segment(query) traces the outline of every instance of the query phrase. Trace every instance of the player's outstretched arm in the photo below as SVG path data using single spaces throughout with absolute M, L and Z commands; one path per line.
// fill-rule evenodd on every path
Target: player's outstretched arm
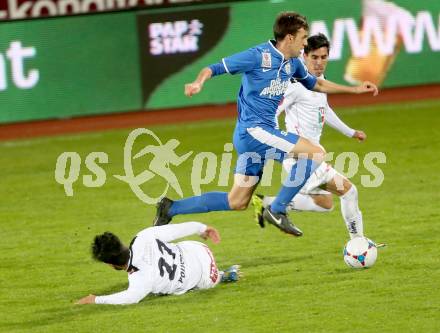
M 193 235 L 203 235 L 208 227 L 200 222 L 190 221 L 192 222 L 187 222 L 181 223 L 164 225 L 160 226 L 152 227 L 145 229 L 141 232 L 146 232 L 153 235 L 157 238 L 163 241 L 169 242 L 185 237 Z
M 312 90 L 323 93 L 331 94 L 340 93 L 351 93 L 353 94 L 372 93 L 375 97 L 378 93 L 378 89 L 375 84 L 368 81 L 363 82 L 360 86 L 347 86 L 338 84 L 331 81 L 326 80 L 318 78 L 316 84 Z
M 346 125 L 337 115 L 330 106 L 327 106 L 326 113 L 326 124 L 335 129 L 341 133 L 349 137 L 356 139 L 361 142 L 365 140 L 368 136 L 362 131 L 353 129 Z
M 212 70 L 208 67 L 204 67 L 199 73 L 195 81 L 191 83 L 185 84 L 184 92 L 186 96 L 190 97 L 200 92 L 202 89 L 205 82 L 212 77 Z
M 145 284 L 145 276 L 141 275 L 134 276 L 130 275 L 129 279 L 130 285 L 128 289 L 123 291 L 108 295 L 102 296 L 96 296 L 92 294 L 82 298 L 75 303 L 80 305 L 87 304 L 105 304 L 124 305 L 135 304 L 139 302 L 144 298 L 151 292 L 151 288 L 149 284 Z

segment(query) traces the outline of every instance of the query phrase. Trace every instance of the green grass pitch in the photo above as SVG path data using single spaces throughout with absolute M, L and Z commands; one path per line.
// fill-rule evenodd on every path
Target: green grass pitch
M 197 220 L 218 227 L 223 240 L 218 246 L 210 243 L 220 267 L 240 263 L 245 276 L 238 284 L 223 285 L 211 290 L 164 297 L 150 296 L 135 306 L 77 306 L 72 302 L 90 293 L 103 294 L 119 291 L 126 287 L 126 275 L 95 262 L 90 257 L 89 246 L 94 235 L 109 230 L 119 235 L 127 243 L 135 233 L 151 224 L 156 209 L 139 201 L 127 185 L 112 176 L 123 173 L 123 146 L 130 130 L 122 130 L 5 142 L 0 143 L 0 232 L 1 238 L 0 291 L 0 332 L 334 332 L 440 332 L 440 268 L 439 251 L 440 207 L 439 203 L 440 101 L 422 102 L 344 109 L 338 112 L 348 124 L 367 133 L 367 142 L 360 144 L 327 128 L 322 141 L 328 152 L 357 151 L 362 158 L 367 152 L 380 151 L 387 155 L 387 164 L 380 165 L 386 178 L 379 188 L 365 188 L 360 185 L 360 175 L 368 173 L 362 168 L 352 179 L 358 187 L 366 235 L 375 241 L 388 243 L 388 247 L 380 250 L 376 265 L 371 269 L 359 271 L 348 268 L 342 260 L 342 248 L 348 238 L 336 198 L 334 211 L 326 214 L 310 213 L 292 213 L 293 220 L 305 231 L 302 239 L 287 236 L 270 226 L 261 230 L 252 219 L 252 208 L 242 212 L 222 212 L 176 217 L 175 222 Z M 225 142 L 231 142 L 234 120 L 224 120 L 150 127 L 164 141 L 175 138 L 182 142 L 177 153 L 211 151 L 221 156 Z M 77 151 L 83 160 L 80 178 L 73 186 L 74 197 L 66 197 L 62 186 L 55 182 L 54 173 L 57 157 L 64 151 Z M 87 189 L 82 183 L 82 176 L 88 172 L 84 165 L 85 156 L 92 151 L 105 151 L 109 157 L 109 163 L 103 167 L 107 175 L 105 186 Z M 192 193 L 190 181 L 191 162 L 174 169 L 186 197 Z M 153 179 L 142 188 L 152 194 L 160 193 L 163 180 Z M 202 186 L 202 190 L 227 190 L 215 183 Z M 276 193 L 279 182 L 258 192 Z M 177 199 L 177 194 L 170 189 L 169 196 Z

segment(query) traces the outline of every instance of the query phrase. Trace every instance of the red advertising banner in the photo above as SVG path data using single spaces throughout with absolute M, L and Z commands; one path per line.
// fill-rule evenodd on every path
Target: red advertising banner
M 225 2 L 225 0 L 221 1 L 215 0 L 0 0 L 0 21 L 31 19 L 50 17 L 75 15 L 113 11 L 119 11 L 133 9 L 139 9 L 177 6 L 191 4 L 199 4 L 221 2 Z

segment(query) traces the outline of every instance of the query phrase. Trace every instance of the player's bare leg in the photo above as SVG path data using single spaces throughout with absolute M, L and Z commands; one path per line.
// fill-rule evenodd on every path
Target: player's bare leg
M 248 206 L 254 191 L 258 185 L 259 177 L 255 176 L 249 176 L 238 174 L 234 174 L 234 183 L 232 188 L 228 194 L 228 199 L 229 205 L 232 210 L 245 210 Z
M 290 155 L 296 158 L 303 159 L 310 159 L 319 164 L 323 162 L 325 157 L 325 149 L 321 145 L 317 145 L 313 143 L 307 139 L 300 137 L 298 141 L 292 150 L 289 154 Z
M 309 196 L 313 202 L 314 206 L 313 208 L 315 209 L 311 209 L 309 210 L 324 212 L 329 212 L 333 210 L 333 195 L 331 194 L 310 194 Z M 318 206 L 318 209 L 314 208 Z M 298 197 L 301 193 L 297 195 Z M 304 196 L 308 196 L 306 195 L 301 195 Z M 292 208 L 295 209 L 295 207 Z
M 347 193 L 351 188 L 353 186 L 354 186 L 347 178 L 342 176 L 342 175 L 337 174 L 334 178 L 325 184 L 322 188 L 329 192 L 330 192 L 340 197 Z

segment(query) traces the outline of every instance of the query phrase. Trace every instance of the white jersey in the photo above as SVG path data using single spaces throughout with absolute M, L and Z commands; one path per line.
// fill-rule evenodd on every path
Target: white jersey
M 174 244 L 168 242 L 184 237 L 196 234 L 201 234 L 207 229 L 205 224 L 195 222 L 177 224 L 146 228 L 138 233 L 130 245 L 130 258 L 127 270 L 128 274 L 129 286 L 127 290 L 107 296 L 97 296 L 95 300 L 96 304 L 126 304 L 137 303 L 150 293 L 157 294 L 181 294 L 196 287 L 203 288 L 213 287 L 219 281 L 219 274 L 213 257 L 208 247 L 202 243 L 191 241 L 185 241 Z
M 279 106 L 276 114 L 278 123 L 278 117 L 281 112 L 285 111 L 286 115 L 285 119 L 287 131 L 301 136 L 311 141 L 316 144 L 319 144 L 320 139 L 322 132 L 323 126 L 326 121 L 331 126 L 347 136 L 352 137 L 355 131 L 343 123 L 329 106 L 327 100 L 327 94 L 311 91 L 305 88 L 302 84 L 297 82 L 293 83 L 290 82 L 286 91 L 282 102 Z

